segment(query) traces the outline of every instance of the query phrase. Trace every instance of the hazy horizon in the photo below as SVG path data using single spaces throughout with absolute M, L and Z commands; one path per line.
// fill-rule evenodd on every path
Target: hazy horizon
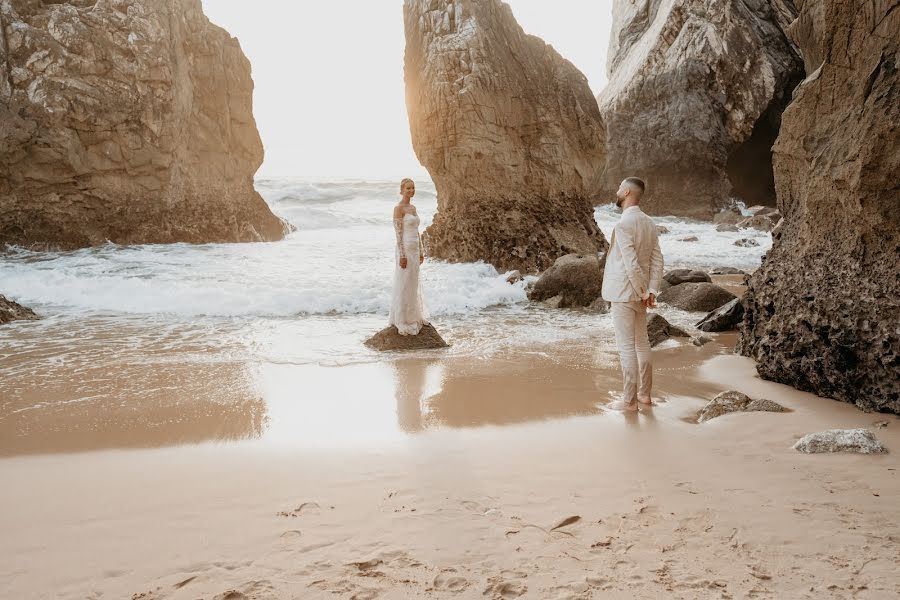
M 353 0 L 341 3 L 293 4 L 260 0 L 251 12 L 238 0 L 202 0 L 208 18 L 237 38 L 252 65 L 254 84 L 254 114 L 265 148 L 265 160 L 257 176 L 347 177 L 417 177 L 428 176 L 412 150 L 405 104 L 403 73 L 404 38 L 402 0 Z M 551 4 L 543 0 L 507 0 L 523 30 L 548 42 L 585 74 L 595 95 L 606 83 L 605 66 L 611 22 L 611 1 L 559 0 Z

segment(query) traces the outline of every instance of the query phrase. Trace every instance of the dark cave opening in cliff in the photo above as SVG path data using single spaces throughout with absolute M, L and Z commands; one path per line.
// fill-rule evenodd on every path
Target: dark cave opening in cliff
M 729 156 L 726 165 L 726 170 L 732 186 L 732 196 L 743 200 L 747 206 L 759 205 L 776 206 L 776 198 L 772 157 L 772 147 L 777 137 L 780 124 L 780 117 L 784 107 L 774 102 L 758 119 L 749 138 L 733 150 Z

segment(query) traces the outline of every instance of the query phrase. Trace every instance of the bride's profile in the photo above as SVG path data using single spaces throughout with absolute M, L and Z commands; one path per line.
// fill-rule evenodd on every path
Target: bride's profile
M 422 327 L 427 321 L 427 316 L 421 293 L 419 281 L 420 266 L 424 260 L 424 251 L 418 229 L 420 222 L 416 209 L 411 200 L 415 193 L 415 184 L 410 178 L 404 178 L 400 184 L 401 200 L 393 209 L 393 221 L 396 237 L 395 269 L 392 300 L 388 324 L 395 326 L 401 335 L 417 335 Z

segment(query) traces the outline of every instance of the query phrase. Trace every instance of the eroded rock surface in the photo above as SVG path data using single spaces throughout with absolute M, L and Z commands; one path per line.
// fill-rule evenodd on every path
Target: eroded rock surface
M 773 233 L 773 247 L 750 279 L 739 352 L 756 360 L 760 376 L 820 395 L 852 403 L 864 409 L 900 413 L 900 190 L 900 75 L 900 1 L 849 3 L 836 0 L 799 1 L 800 16 L 789 30 L 802 50 L 808 74 L 786 111 L 773 153 L 781 222 Z
M 731 412 L 753 412 L 757 411 L 772 412 L 788 412 L 786 408 L 771 400 L 765 399 L 753 399 L 743 393 L 731 390 L 719 394 L 703 407 L 698 414 L 698 422 L 704 422 Z
M 543 301 L 560 295 L 559 301 L 555 304 L 557 308 L 580 307 L 591 306 L 601 295 L 601 289 L 604 269 L 602 259 L 595 254 L 585 255 L 569 254 L 556 260 L 553 265 L 542 274 L 528 294 L 529 299 L 533 301 Z
M 679 328 L 670 324 L 666 319 L 657 313 L 653 313 L 648 316 L 647 327 L 649 340 L 652 348 L 664 341 L 673 337 L 691 337 L 685 332 Z
M 448 347 L 448 345 L 432 325 L 425 323 L 417 335 L 401 335 L 395 326 L 390 326 L 378 332 L 364 342 L 366 346 L 379 351 L 436 349 Z
M 865 429 L 836 429 L 806 435 L 795 443 L 793 449 L 805 453 L 819 453 L 848 452 L 866 454 L 875 454 L 884 453 L 888 451 L 875 436 L 872 432 Z
M 709 332 L 718 332 L 736 330 L 742 321 L 745 310 L 742 302 L 740 298 L 736 298 L 709 313 L 700 321 L 695 325 L 700 331 Z
M 4 296 L 0 294 L 0 325 L 8 323 L 17 320 L 38 320 L 39 318 L 34 311 L 13 301 L 8 299 Z
M 438 193 L 438 211 L 426 234 L 431 255 L 453 261 L 486 261 L 503 270 L 518 269 L 525 273 L 547 269 L 559 257 L 570 253 L 589 254 L 607 250 L 607 244 L 594 219 L 590 194 L 605 160 L 604 130 L 599 110 L 583 74 L 539 38 L 525 34 L 514 18 L 510 7 L 499 0 L 404 0 L 406 42 L 405 73 L 407 106 L 414 149 L 421 163 L 428 169 Z
M 74 0 L 67 2 L 41 2 L 37 0 L 0 0 L 0 243 L 77 248 L 105 243 L 231 242 L 281 239 L 286 229 L 253 188 L 253 177 L 263 158 L 263 148 L 253 119 L 251 68 L 236 39 L 206 19 L 199 0 Z
M 737 2 L 714 0 L 616 0 L 613 4 L 613 24 L 608 63 L 609 83 L 598 98 L 607 129 L 608 163 L 601 181 L 602 195 L 610 197 L 625 176 L 636 175 L 648 179 L 648 193 L 640 205 L 649 213 L 681 215 L 708 219 L 732 197 L 740 197 L 749 204 L 775 204 L 770 149 L 779 129 L 780 115 L 804 69 L 794 45 L 785 37 L 784 29 L 796 15 L 792 0 L 752 0 Z

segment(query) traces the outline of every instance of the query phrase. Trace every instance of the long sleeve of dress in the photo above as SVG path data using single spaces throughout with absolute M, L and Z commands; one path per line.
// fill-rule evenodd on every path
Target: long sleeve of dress
M 396 218 L 393 220 L 396 236 L 398 253 L 400 258 L 406 258 L 403 242 L 403 217 L 401 216 L 400 218 Z

